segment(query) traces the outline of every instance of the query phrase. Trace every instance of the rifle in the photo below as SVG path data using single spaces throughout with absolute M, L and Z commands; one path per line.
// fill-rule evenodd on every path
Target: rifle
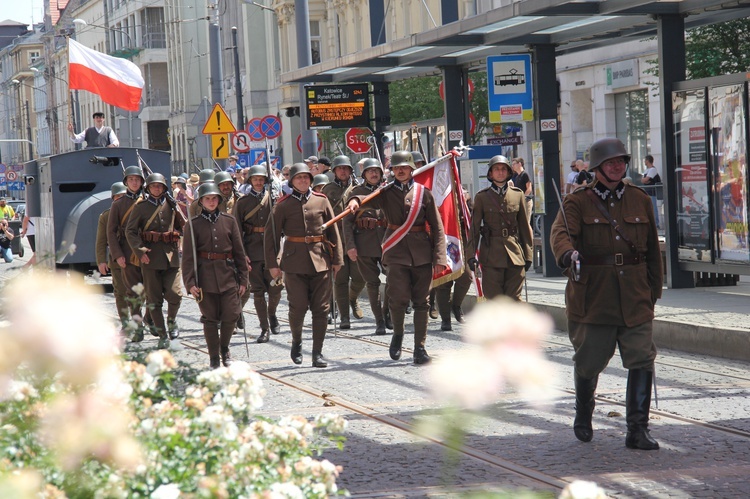
M 329 227 L 333 225 L 344 218 L 348 215 L 354 213 L 354 210 L 353 210 L 347 206 L 341 213 L 335 216 L 330 220 L 326 222 L 321 226 L 324 231 Z M 393 185 L 393 181 L 380 187 L 367 196 L 360 202 L 359 207 L 360 207 L 369 202 L 373 199 L 377 197 Z
M 429 163 L 430 161 L 428 157 L 425 153 L 421 140 L 421 136 L 419 132 L 419 130 L 416 124 L 411 125 L 415 130 L 416 131 L 418 150 L 424 159 L 425 160 L 425 164 Z

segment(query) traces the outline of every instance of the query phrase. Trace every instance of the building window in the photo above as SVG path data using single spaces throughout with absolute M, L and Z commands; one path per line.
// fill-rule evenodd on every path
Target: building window
M 648 98 L 647 89 L 615 95 L 615 105 L 616 135 L 625 145 L 631 155 L 630 170 L 631 177 L 635 178 L 636 174 L 642 174 L 644 170 L 643 159 L 650 152 L 648 148 L 650 141 Z
M 141 11 L 141 25 L 144 31 L 143 37 L 144 47 L 153 49 L 166 48 L 166 26 L 165 21 L 164 8 L 146 8 Z
M 40 52 L 38 51 L 31 51 L 28 53 L 29 61 L 29 65 L 31 65 L 35 63 L 39 60 L 40 56 Z
M 320 25 L 320 21 L 310 21 L 310 32 L 311 54 L 312 64 L 316 64 L 321 62 L 321 46 Z

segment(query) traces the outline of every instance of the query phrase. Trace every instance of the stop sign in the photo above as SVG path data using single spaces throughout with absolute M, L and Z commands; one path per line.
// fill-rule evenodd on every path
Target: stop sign
M 367 139 L 371 136 L 370 130 L 366 128 L 349 128 L 345 135 L 346 145 L 353 153 L 360 154 L 366 153 L 370 150 L 371 146 Z

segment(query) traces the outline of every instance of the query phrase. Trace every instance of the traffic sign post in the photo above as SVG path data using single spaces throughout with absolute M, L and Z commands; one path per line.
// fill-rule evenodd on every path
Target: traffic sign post
M 243 130 L 235 132 L 231 135 L 231 143 L 234 150 L 239 153 L 244 153 L 250 151 L 251 145 L 250 146 L 251 139 L 249 133 Z
M 226 112 L 220 104 L 216 103 L 212 109 L 203 127 L 202 133 L 211 135 L 216 134 L 228 134 L 236 131 L 236 129 Z
M 355 154 L 365 154 L 370 150 L 371 144 L 367 141 L 371 135 L 370 130 L 366 128 L 350 128 L 345 135 L 346 146 Z
M 534 120 L 532 81 L 531 54 L 519 54 L 518 55 L 496 56 L 487 57 L 488 112 L 490 123 L 502 123 L 526 121 Z
M 211 134 L 211 154 L 214 159 L 227 159 L 230 154 L 230 142 L 227 134 Z
M 253 118 L 248 121 L 246 129 L 250 136 L 253 141 L 262 141 L 265 137 L 265 136 L 261 128 L 261 118 Z
M 260 129 L 264 136 L 269 139 L 274 139 L 281 135 L 282 127 L 280 120 L 276 116 L 272 115 L 267 115 L 260 120 Z

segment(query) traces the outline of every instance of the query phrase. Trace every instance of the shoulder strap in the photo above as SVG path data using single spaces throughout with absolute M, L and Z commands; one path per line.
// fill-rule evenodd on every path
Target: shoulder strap
M 125 225 L 126 222 L 130 214 L 134 208 L 138 201 L 134 201 L 126 211 L 123 216 L 121 220 L 121 225 Z
M 586 192 L 592 200 L 597 208 L 615 230 L 629 246 L 633 253 L 637 253 L 637 247 L 628 236 L 624 233 L 622 229 L 611 217 L 608 211 L 599 197 L 593 193 L 591 189 L 586 189 Z
M 143 227 L 144 230 L 152 223 L 157 215 L 163 208 L 166 203 L 166 202 L 157 207 L 157 208 L 153 213 L 146 223 Z
M 262 199 L 256 207 L 247 214 L 245 216 L 243 219 L 243 223 L 244 222 L 251 218 L 265 205 L 267 200 L 269 196 L 269 193 L 267 189 L 264 196 Z

